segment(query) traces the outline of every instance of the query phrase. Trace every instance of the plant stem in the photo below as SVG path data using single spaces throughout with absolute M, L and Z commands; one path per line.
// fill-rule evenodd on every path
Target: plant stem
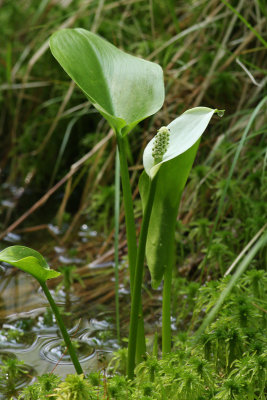
M 170 226 L 170 229 L 173 233 L 172 237 L 170 237 L 170 246 L 169 250 L 167 266 L 164 275 L 163 297 L 162 314 L 162 352 L 163 356 L 171 352 L 171 297 L 172 279 L 172 275 L 174 263 L 174 255 L 175 251 L 174 244 L 175 243 L 174 230 Z M 175 228 L 175 219 L 173 222 Z
M 134 282 L 132 298 L 130 321 L 130 327 L 128 349 L 128 375 L 129 379 L 133 379 L 134 375 L 135 361 L 136 348 L 137 338 L 137 328 L 140 316 L 139 312 L 140 308 L 141 300 L 141 290 L 142 284 L 143 270 L 145 255 L 146 242 L 150 218 L 153 204 L 154 196 L 156 188 L 156 183 L 157 177 L 155 177 L 150 183 L 149 193 L 147 203 L 144 212 L 141 229 L 138 248 Z
M 123 195 L 126 225 L 126 230 L 128 249 L 128 254 L 130 275 L 130 279 L 131 297 L 133 292 L 135 275 L 136 259 L 137 252 L 136 233 L 133 206 L 131 187 L 130 183 L 126 153 L 126 143 L 127 137 L 122 137 L 120 133 L 117 133 L 117 142 L 119 151 L 120 161 L 120 167 Z M 143 316 L 142 311 L 142 306 L 140 301 L 139 310 L 139 315 L 140 315 L 138 323 L 136 357 L 138 362 L 142 361 L 142 357 L 145 353 L 146 349 Z
M 122 183 L 123 195 L 125 214 L 126 230 L 128 250 L 129 265 L 130 275 L 130 279 L 131 289 L 134 281 L 136 260 L 137 248 L 136 237 L 135 222 L 134 217 L 132 195 L 130 181 L 128 170 L 128 165 L 126 155 L 126 151 L 125 140 L 118 132 L 117 136 L 117 140 L 119 152 L 120 161 L 121 179 Z
M 171 351 L 171 290 L 172 278 L 173 262 L 171 261 L 167 267 L 164 276 L 163 298 L 162 315 L 162 352 L 163 356 L 167 354 Z
M 55 316 L 62 335 L 69 352 L 69 353 L 77 374 L 81 374 L 84 372 L 83 371 L 80 364 L 75 350 L 71 342 L 69 335 L 65 326 L 62 318 L 60 314 L 57 306 L 45 282 L 39 282 L 45 294 L 50 305 Z
M 118 271 L 119 267 L 119 253 L 118 249 L 119 245 L 119 228 L 120 206 L 120 171 L 119 156 L 118 147 L 116 148 L 115 171 L 115 197 L 114 201 L 115 205 L 114 209 L 115 225 L 115 231 L 114 250 L 115 252 L 114 256 L 115 260 L 115 292 L 116 314 L 116 322 L 117 338 L 120 342 L 120 329 L 119 306 L 119 275 Z

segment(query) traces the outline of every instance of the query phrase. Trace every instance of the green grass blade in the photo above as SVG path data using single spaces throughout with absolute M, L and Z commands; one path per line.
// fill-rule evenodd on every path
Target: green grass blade
M 218 210 L 210 237 L 209 243 L 206 255 L 203 261 L 202 265 L 203 271 L 207 261 L 209 252 L 213 241 L 214 235 L 216 231 L 220 217 L 221 217 L 225 202 L 227 192 L 238 160 L 243 147 L 247 137 L 249 131 L 257 115 L 263 106 L 267 101 L 267 96 L 265 96 L 257 106 L 253 112 L 249 120 L 247 125 L 241 138 L 234 157 L 224 188 L 223 193 L 219 201 Z
M 55 166 L 50 180 L 49 187 L 50 188 L 53 184 L 61 162 L 63 157 L 64 152 L 68 143 L 73 126 L 74 126 L 78 119 L 78 117 L 73 117 L 67 126 L 62 142 L 60 148 L 59 152 L 57 157 Z
M 254 33 L 256 37 L 260 40 L 263 45 L 267 48 L 267 43 L 263 38 L 251 25 L 229 2 L 225 1 L 227 0 L 222 0 L 222 1 L 232 12 L 236 14 L 241 21 L 245 24 L 250 31 Z

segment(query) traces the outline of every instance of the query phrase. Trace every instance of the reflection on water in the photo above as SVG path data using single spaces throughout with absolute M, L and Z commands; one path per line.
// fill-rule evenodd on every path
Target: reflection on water
M 29 275 L 22 272 L 17 272 L 12 268 L 8 267 L 5 272 L 2 272 L 0 282 L 0 321 L 8 317 L 16 317 L 16 314 L 18 314 L 33 310 L 40 307 L 45 307 L 46 302 L 41 299 L 37 292 L 38 286 L 37 282 Z
M 24 361 L 26 365 L 32 366 L 35 375 L 39 375 L 53 371 L 59 376 L 64 377 L 68 374 L 75 373 L 75 370 L 66 351 L 64 344 L 57 331 L 49 334 L 47 333 L 40 333 L 35 339 L 31 346 L 23 347 L 9 346 L 0 350 L 0 354 L 14 354 L 19 360 Z M 90 332 L 85 335 L 83 331 L 77 333 L 74 342 L 81 365 L 85 373 L 88 373 L 100 369 L 103 365 L 103 356 L 104 354 L 107 362 L 110 358 L 112 349 L 106 346 L 99 346 L 100 342 L 97 337 L 97 332 Z

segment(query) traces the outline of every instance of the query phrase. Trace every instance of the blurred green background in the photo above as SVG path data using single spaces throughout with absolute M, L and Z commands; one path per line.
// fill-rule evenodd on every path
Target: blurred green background
M 160 126 L 167 124 L 185 110 L 200 105 L 226 110 L 223 119 L 215 118 L 205 134 L 181 204 L 177 226 L 177 264 L 189 274 L 197 274 L 197 267 L 205 258 L 209 270 L 220 276 L 266 222 L 267 211 L 266 144 L 266 71 L 267 66 L 266 47 L 266 1 L 250 0 L 231 1 L 232 10 L 223 1 L 125 0 L 121 1 L 101 0 L 0 0 L 0 104 L 0 165 L 1 181 L 0 228 L 6 238 L 6 229 L 46 193 L 46 200 L 12 230 L 13 234 L 31 230 L 36 226 L 50 223 L 62 229 L 61 243 L 70 244 L 76 236 L 80 226 L 85 222 L 94 230 L 103 234 L 105 239 L 112 235 L 114 186 L 115 142 L 107 124 L 56 62 L 49 49 L 48 41 L 51 34 L 62 27 L 81 27 L 97 33 L 126 52 L 159 63 L 164 69 L 166 99 L 162 110 L 139 125 L 129 136 L 129 158 L 133 189 L 137 184 L 141 169 L 143 148 Z M 72 165 L 93 149 L 94 154 L 63 184 L 54 193 L 48 192 L 70 171 Z M 141 208 L 137 190 L 135 190 L 135 211 L 137 221 L 141 216 Z M 266 260 L 266 251 L 262 250 L 253 263 L 262 267 Z M 37 235 L 33 233 L 24 240 L 29 244 L 36 242 Z M 108 140 L 96 150 L 95 146 L 108 135 Z M 124 227 L 121 223 L 121 239 L 125 237 Z

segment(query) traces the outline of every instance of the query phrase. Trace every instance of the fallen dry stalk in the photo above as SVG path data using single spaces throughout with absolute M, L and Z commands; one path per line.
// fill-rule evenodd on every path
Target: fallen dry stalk
M 110 140 L 113 135 L 113 131 L 111 129 L 107 136 L 94 146 L 94 148 L 90 151 L 78 161 L 72 165 L 69 172 L 55 185 L 43 196 L 29 209 L 19 218 L 4 231 L 0 236 L 0 240 L 15 229 L 18 226 L 34 212 L 45 203 L 50 197 L 54 193 L 69 179 L 74 175 L 85 162 L 89 159 L 109 140 Z

